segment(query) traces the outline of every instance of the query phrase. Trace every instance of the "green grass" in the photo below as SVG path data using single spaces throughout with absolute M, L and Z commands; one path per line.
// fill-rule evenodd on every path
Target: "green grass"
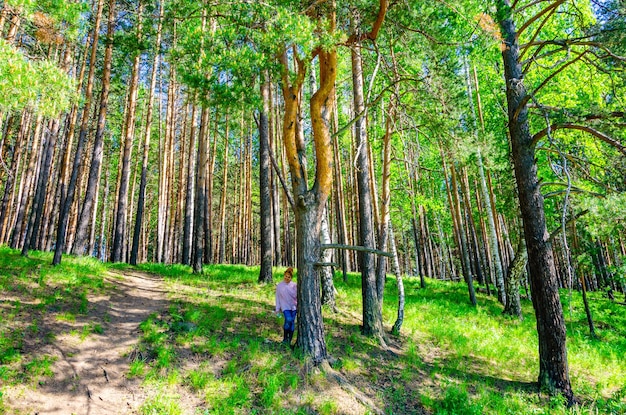
M 50 362 L 21 353 L 25 336 L 45 337 L 40 324 L 42 313 L 52 313 L 59 323 L 74 323 L 79 337 L 103 333 L 101 323 L 83 321 L 90 308 L 87 294 L 107 288 L 101 277 L 108 266 L 120 270 L 137 270 L 164 276 L 171 297 L 169 307 L 150 316 L 140 326 L 140 342 L 129 354 L 128 377 L 141 379 L 150 396 L 139 409 L 140 414 L 182 414 L 191 404 L 199 414 L 343 414 L 346 395 L 328 392 L 338 387 L 322 373 L 307 371 L 301 356 L 280 344 L 282 321 L 273 316 L 274 284 L 257 285 L 258 267 L 208 265 L 202 275 L 192 275 L 190 268 L 178 265 L 145 264 L 135 268 L 123 264 L 103 265 L 90 260 L 68 258 L 63 276 L 47 265 L 48 255 L 35 252 L 26 260 L 16 252 L 0 247 L 0 285 L 7 297 L 0 313 L 0 383 L 9 384 L 46 378 Z M 350 273 L 345 284 L 339 274 L 335 280 L 340 314 L 324 310 L 327 350 L 337 361 L 333 367 L 387 414 L 429 413 L 434 414 L 626 414 L 626 307 L 609 301 L 599 293 L 588 293 L 599 339 L 591 338 L 579 293 L 562 292 L 567 327 L 570 374 L 575 394 L 583 403 L 568 410 L 560 399 L 536 392 L 538 366 L 536 329 L 531 302 L 523 300 L 524 321 L 503 316 L 496 298 L 478 294 L 478 307 L 470 307 L 465 284 L 430 280 L 422 290 L 417 279 L 405 279 L 406 304 L 404 324 L 399 338 L 389 336 L 389 343 L 400 352 L 394 354 L 381 350 L 376 343 L 360 334 L 361 296 L 359 275 Z M 394 278 L 387 279 L 383 317 L 387 330 L 395 322 L 397 294 Z M 275 269 L 275 282 L 280 280 L 283 269 Z
M 19 251 L 0 246 L 0 290 L 2 297 L 0 304 L 0 384 L 9 385 L 24 383 L 35 383 L 51 376 L 51 367 L 53 360 L 48 356 L 23 355 L 24 342 L 29 342 L 30 350 L 37 350 L 42 346 L 54 342 L 56 336 L 62 332 L 61 328 L 56 332 L 42 329 L 42 320 L 46 315 L 61 326 L 81 326 L 68 330 L 83 338 L 93 333 L 102 333 L 102 327 L 99 322 L 78 323 L 76 319 L 85 317 L 89 310 L 88 293 L 100 293 L 105 287 L 103 276 L 107 267 L 95 259 L 66 256 L 61 264 L 55 267 L 51 266 L 52 254 L 35 251 L 30 251 L 28 258 L 21 256 Z

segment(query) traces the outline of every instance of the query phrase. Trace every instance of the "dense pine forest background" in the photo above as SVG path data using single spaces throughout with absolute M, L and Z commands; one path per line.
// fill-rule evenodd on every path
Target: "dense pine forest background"
M 575 404 L 577 400 L 569 380 L 564 316 L 558 289 L 580 292 L 590 337 L 598 337 L 590 298 L 604 298 L 617 304 L 626 302 L 626 121 L 625 108 L 626 6 L 622 0 L 404 2 L 320 1 L 216 2 L 206 1 L 3 1 L 0 10 L 0 242 L 27 256 L 31 250 L 54 252 L 51 262 L 58 266 L 65 255 L 92 256 L 106 262 L 184 264 L 201 275 L 207 264 L 260 265 L 259 282 L 272 282 L 272 266 L 294 266 L 298 268 L 299 299 L 297 348 L 319 365 L 329 360 L 321 306 L 336 307 L 334 282 L 353 272 L 361 273 L 362 333 L 386 348 L 383 308 L 387 273 L 396 277 L 399 307 L 392 331 L 399 332 L 405 319 L 403 276 L 417 276 L 423 289 L 428 278 L 462 282 L 470 304 L 477 307 L 481 293 L 495 296 L 507 315 L 524 317 L 520 297 L 532 299 L 539 339 L 539 385 Z

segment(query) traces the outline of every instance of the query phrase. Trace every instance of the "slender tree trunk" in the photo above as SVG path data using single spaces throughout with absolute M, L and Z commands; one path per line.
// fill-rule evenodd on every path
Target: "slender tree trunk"
M 475 293 L 473 285 L 473 279 L 470 268 L 470 262 L 463 221 L 461 214 L 461 208 L 458 193 L 457 177 L 454 165 L 451 165 L 450 169 L 451 173 L 451 182 L 449 191 L 450 195 L 449 195 L 452 213 L 456 220 L 455 220 L 457 231 L 457 239 L 459 242 L 460 257 L 463 270 L 464 278 L 468 286 L 470 302 L 473 306 L 477 305 Z M 444 171 L 447 170 L 445 164 L 445 158 L 444 160 Z
M 32 193 L 36 186 L 36 173 L 40 152 L 40 143 L 42 135 L 43 116 L 39 115 L 36 122 L 35 130 L 33 134 L 33 141 L 29 151 L 30 155 L 28 165 L 22 177 L 22 182 L 25 186 L 19 203 L 14 226 L 10 241 L 10 245 L 12 249 L 22 248 L 23 234 L 27 224 L 24 219 L 26 215 L 30 201 L 33 197 Z
M 375 249 L 372 204 L 369 169 L 369 156 L 365 116 L 361 116 L 355 123 L 357 143 L 357 176 L 359 203 L 359 226 L 360 245 L 366 248 Z M 362 331 L 364 335 L 376 338 L 380 343 L 384 344 L 382 320 L 382 309 L 377 290 L 377 286 L 374 254 L 367 252 L 359 252 L 361 269 L 363 310 L 363 324 Z M 363 88 L 363 78 L 361 48 L 360 43 L 355 43 L 351 49 L 354 108 L 356 114 L 360 114 L 365 111 Z
M 477 156 L 477 163 L 480 179 L 480 185 L 484 210 L 486 214 L 489 233 L 489 246 L 493 261 L 489 266 L 495 268 L 495 275 L 498 292 L 498 299 L 502 304 L 506 304 L 503 270 L 502 263 L 498 241 L 498 237 L 494 212 L 495 208 L 492 203 L 485 175 L 485 171 L 481 152 L 479 147 L 476 154 Z M 473 68 L 473 76 L 477 98 L 477 106 L 481 127 L 484 135 L 484 125 L 478 80 L 475 65 Z
M 346 224 L 345 200 L 343 184 L 344 185 L 342 170 L 341 168 L 342 164 L 339 149 L 338 137 L 335 133 L 332 139 L 333 147 L 334 172 L 335 176 L 335 190 L 334 194 L 336 214 L 338 244 L 348 244 L 347 239 L 348 232 Z M 339 250 L 338 253 L 342 269 L 344 282 L 347 282 L 347 273 L 350 268 L 349 259 L 346 250 Z M 338 112 L 336 98 L 333 98 L 333 126 L 335 132 L 338 130 Z
M 93 150 L 87 186 L 85 193 L 85 199 L 81 211 L 76 232 L 76 236 L 73 247 L 73 254 L 84 255 L 87 247 L 87 233 L 89 226 L 94 214 L 97 197 L 97 190 L 101 175 L 101 168 L 103 156 L 104 138 L 108 108 L 108 102 L 110 87 L 111 70 L 113 46 L 113 39 L 115 20 L 115 12 L 110 9 L 107 33 L 107 42 L 103 64 L 102 87 L 100 98 L 98 121 L 94 141 Z M 114 3 L 110 1 L 109 8 L 114 9 Z
M 391 97 L 389 114 L 385 123 L 385 133 L 383 137 L 383 167 L 381 185 L 381 204 L 378 238 L 379 238 L 378 249 L 382 251 L 387 251 L 387 243 L 389 236 L 390 212 L 390 180 L 392 123 L 395 122 L 395 108 L 394 97 Z M 384 288 L 386 277 L 386 257 L 379 255 L 377 263 L 376 278 L 377 294 L 382 309 Z
M 193 232 L 194 240 L 193 258 L 192 263 L 194 273 L 198 274 L 202 272 L 204 253 L 204 219 L 206 200 L 206 185 L 208 165 L 207 157 L 208 153 L 207 148 L 208 144 L 207 140 L 208 134 L 210 113 L 208 107 L 202 107 L 201 122 L 198 141 L 197 156 L 198 163 L 196 167 L 197 171 L 197 179 L 195 185 L 194 216 L 194 228 Z
M 327 305 L 335 312 L 337 311 L 336 306 L 336 299 L 335 297 L 336 291 L 333 280 L 333 268 L 329 266 L 322 266 L 319 270 L 321 276 L 322 302 L 323 305 Z M 323 244 L 330 244 L 331 242 L 329 226 L 328 209 L 326 211 L 322 217 L 321 230 L 320 228 L 321 242 Z M 332 250 L 324 250 L 321 255 L 321 261 L 324 263 L 330 263 L 332 259 Z
M 222 177 L 223 175 L 222 184 L 222 189 L 220 201 L 219 220 L 219 229 L 216 253 L 217 255 L 216 262 L 221 264 L 225 262 L 226 232 L 226 195 L 228 191 L 228 171 L 229 163 L 228 159 L 229 155 L 229 126 L 228 115 L 226 121 L 223 156 L 222 167 L 223 165 Z
M 398 290 L 398 306 L 397 317 L 392 329 L 392 334 L 399 335 L 404 319 L 405 295 L 402 274 L 399 265 L 397 250 L 392 226 L 390 221 L 389 223 L 389 239 L 391 252 L 393 256 L 392 259 L 392 270 L 396 277 Z
M 0 243 L 5 243 L 5 230 L 8 235 L 8 227 L 9 213 L 13 210 L 10 201 L 14 192 L 15 179 L 18 175 L 22 151 L 22 142 L 28 140 L 24 137 L 27 137 L 26 129 L 30 126 L 28 120 L 30 116 L 27 110 L 23 110 L 21 120 L 21 125 L 13 146 L 11 161 L 10 165 L 8 167 L 7 178 L 5 182 L 4 193 L 0 207 Z
M 497 4 L 498 18 L 504 39 L 502 51 L 505 73 L 509 128 L 512 147 L 512 154 L 523 221 L 525 238 L 528 251 L 532 298 L 537 320 L 540 368 L 539 385 L 551 392 L 561 393 L 571 405 L 575 402 L 570 380 L 567 360 L 566 333 L 564 318 L 558 291 L 552 248 L 546 226 L 543 197 L 540 190 L 534 151 L 528 120 L 527 98 L 519 56 L 519 44 L 510 4 L 508 0 L 498 0 Z
M 97 12 L 94 27 L 91 57 L 85 95 L 85 103 L 83 109 L 80 131 L 69 183 L 66 191 L 64 181 L 65 174 L 63 170 L 61 174 L 60 191 L 60 210 L 57 228 L 57 235 L 54 255 L 52 265 L 60 264 L 65 247 L 68 222 L 70 211 L 75 197 L 77 180 L 83 158 L 83 150 L 86 144 L 88 138 L 89 116 L 93 91 L 96 63 L 100 25 L 103 6 L 103 0 L 99 0 Z M 115 15 L 114 9 L 115 1 L 110 0 L 109 5 L 109 27 L 107 31 L 109 42 L 112 42 L 112 34 L 114 29 L 112 27 Z M 71 142 L 72 137 L 68 137 L 68 142 Z M 103 84 L 107 81 L 103 80 Z
M 197 171 L 196 163 L 197 159 L 196 130 L 196 112 L 197 106 L 194 99 L 191 117 L 191 122 L 189 142 L 189 162 L 187 166 L 187 176 L 185 196 L 185 209 L 183 225 L 182 248 L 182 257 L 181 262 L 186 265 L 191 265 L 193 236 L 193 222 L 195 177 L 194 172 Z
M 128 97 L 128 106 L 125 123 L 123 138 L 124 146 L 122 160 L 121 178 L 119 187 L 118 202 L 116 210 L 116 222 L 113 235 L 113 243 L 111 251 L 111 262 L 121 262 L 125 258 L 123 254 L 127 227 L 128 193 L 131 169 L 131 160 L 135 126 L 139 77 L 139 71 L 140 55 L 139 51 L 135 51 L 130 81 Z M 142 35 L 142 20 L 143 6 L 140 2 L 137 12 L 137 39 L 141 41 Z
M 55 119 L 50 122 L 48 136 L 43 151 L 43 162 L 41 166 L 36 188 L 35 197 L 32 204 L 26 233 L 25 240 L 21 253 L 24 257 L 28 255 L 28 250 L 35 246 L 40 229 L 46 195 L 54 151 L 59 131 L 59 120 Z
M 150 88 L 148 92 L 146 116 L 146 124 L 144 132 L 142 165 L 139 192 L 137 207 L 130 260 L 131 265 L 136 265 L 137 261 L 139 246 L 139 235 L 141 234 L 145 205 L 145 197 L 147 184 L 147 180 L 152 121 L 154 102 L 154 96 L 156 88 L 157 76 L 159 71 L 160 57 L 160 49 L 162 30 L 162 22 L 164 14 L 164 0 L 160 4 L 157 35 L 155 42 L 154 54 L 151 76 Z
M 272 243 L 274 239 L 273 233 L 272 222 L 271 190 L 270 185 L 271 178 L 270 159 L 270 135 L 268 119 L 270 109 L 269 94 L 270 84 L 268 75 L 264 73 L 261 83 L 262 108 L 259 115 L 259 166 L 260 218 L 260 251 L 261 259 L 260 270 L 258 280 L 261 283 L 272 283 L 272 266 L 273 262 L 272 253 Z

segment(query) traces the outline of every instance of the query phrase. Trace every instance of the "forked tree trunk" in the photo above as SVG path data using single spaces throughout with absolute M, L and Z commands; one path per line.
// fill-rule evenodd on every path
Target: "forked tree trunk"
M 532 298 L 537 320 L 540 368 L 538 380 L 541 388 L 562 394 L 571 405 L 575 402 L 568 371 L 565 322 L 559 295 L 553 253 L 546 226 L 543 197 L 540 190 L 534 149 L 528 121 L 527 95 L 523 80 L 523 75 L 519 58 L 519 43 L 509 0 L 497 0 L 498 17 L 503 37 L 502 53 L 505 73 L 509 128 L 512 147 L 512 153 L 529 260 Z

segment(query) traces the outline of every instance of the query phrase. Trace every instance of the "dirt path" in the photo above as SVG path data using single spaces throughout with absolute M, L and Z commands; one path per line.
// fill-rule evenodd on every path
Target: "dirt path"
M 85 317 L 70 323 L 51 318 L 44 318 L 40 333 L 54 333 L 55 339 L 49 345 L 27 351 L 40 356 L 54 356 L 52 368 L 54 376 L 36 386 L 23 386 L 10 389 L 4 398 L 10 413 L 23 414 L 96 415 L 135 414 L 145 395 L 138 380 L 127 379 L 130 361 L 127 356 L 140 337 L 139 324 L 153 313 L 158 314 L 167 307 L 166 292 L 160 279 L 151 275 L 135 272 L 127 272 L 123 274 L 109 273 L 104 280 L 114 286 L 103 295 L 88 297 L 89 311 Z M 82 337 L 80 330 L 86 327 L 95 327 L 99 324 L 103 333 L 92 332 Z

